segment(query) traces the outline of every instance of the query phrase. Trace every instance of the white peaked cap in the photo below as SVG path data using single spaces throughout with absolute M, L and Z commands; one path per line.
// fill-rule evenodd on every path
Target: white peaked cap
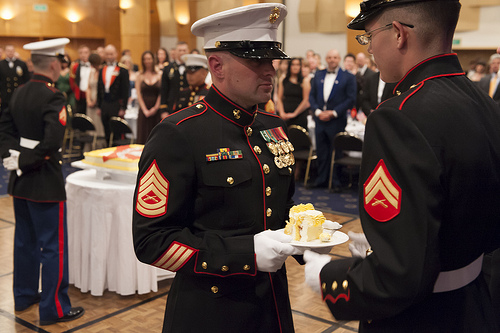
M 206 56 L 198 54 L 186 54 L 181 57 L 181 59 L 186 67 L 193 66 L 199 66 L 204 68 L 208 68 L 208 64 Z
M 262 3 L 240 7 L 217 13 L 201 19 L 197 21 L 192 25 L 191 30 L 194 35 L 204 38 L 204 50 L 227 50 L 237 56 L 248 58 L 289 58 L 281 49 L 281 45 L 278 40 L 278 27 L 287 14 L 287 8 L 283 4 L 275 3 Z M 267 49 L 271 50 L 267 52 L 262 51 Z
M 58 39 L 53 39 L 36 42 L 29 43 L 24 45 L 23 49 L 31 51 L 31 54 L 36 54 L 48 56 L 59 56 L 64 55 L 64 46 L 71 41 L 67 38 L 56 38 Z

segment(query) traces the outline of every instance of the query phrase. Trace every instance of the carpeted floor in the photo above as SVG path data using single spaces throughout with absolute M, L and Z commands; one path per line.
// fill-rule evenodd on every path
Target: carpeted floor
M 304 188 L 302 182 L 297 182 L 294 198 L 294 203 L 312 203 L 317 208 L 323 211 L 333 212 L 337 212 L 354 215 L 358 215 L 358 190 L 355 184 L 351 189 L 347 189 L 340 193 L 331 193 L 326 189 L 314 189 Z M 0 196 L 6 195 L 8 186 L 9 174 L 1 165 L 0 167 Z M 70 164 L 63 164 L 63 171 L 64 177 L 80 169 L 72 168 Z

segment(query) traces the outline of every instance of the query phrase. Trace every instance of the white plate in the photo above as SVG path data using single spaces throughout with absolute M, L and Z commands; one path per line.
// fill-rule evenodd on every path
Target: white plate
M 331 247 L 344 243 L 349 240 L 349 239 L 348 235 L 342 232 L 337 230 L 333 234 L 329 242 L 322 242 L 321 240 L 317 239 L 309 242 L 305 242 L 293 241 L 290 244 L 297 247 L 308 248 L 320 248 Z M 284 233 L 284 229 L 279 229 L 282 230 Z

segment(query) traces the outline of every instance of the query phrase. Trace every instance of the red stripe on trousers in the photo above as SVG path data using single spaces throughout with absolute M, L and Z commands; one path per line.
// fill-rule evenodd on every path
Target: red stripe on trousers
M 59 258 L 59 271 L 58 282 L 55 294 L 55 301 L 57 312 L 60 319 L 64 316 L 63 312 L 62 307 L 58 298 L 59 290 L 63 276 L 64 268 L 64 202 L 59 202 L 59 217 L 58 228 Z

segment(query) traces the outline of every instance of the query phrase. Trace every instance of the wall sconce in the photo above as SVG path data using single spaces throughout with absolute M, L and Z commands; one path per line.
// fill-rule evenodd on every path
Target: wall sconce
M 120 0 L 119 3 L 119 9 L 124 15 L 126 12 L 126 10 L 132 8 L 134 4 L 133 1 L 134 0 Z
M 347 0 L 345 4 L 345 13 L 348 17 L 353 18 L 354 18 L 359 14 L 360 10 L 359 1 L 357 0 Z
M 0 14 L 0 18 L 7 21 L 13 19 L 15 15 L 14 11 L 10 8 L 9 7 L 5 7 L 1 10 Z
M 189 24 L 190 20 L 190 18 L 189 1 L 185 0 L 175 0 L 174 5 L 174 14 L 176 22 L 181 25 L 185 25 Z
M 73 10 L 69 10 L 67 13 L 67 18 L 70 22 L 75 23 L 79 22 L 82 18 L 82 17 L 77 11 Z

